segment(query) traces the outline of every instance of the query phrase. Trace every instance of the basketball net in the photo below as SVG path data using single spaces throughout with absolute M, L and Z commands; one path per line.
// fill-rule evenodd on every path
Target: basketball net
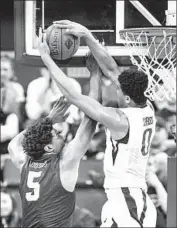
M 122 32 L 120 36 L 124 39 L 123 41 L 124 45 L 128 47 L 130 51 L 130 56 L 132 64 L 137 66 L 139 70 L 143 71 L 148 76 L 149 82 L 147 90 L 145 92 L 146 97 L 153 101 L 153 100 L 157 99 L 162 101 L 162 100 L 166 99 L 170 100 L 176 98 L 176 43 L 173 42 L 173 36 L 167 35 L 165 31 L 163 31 L 163 35 L 159 36 L 147 34 L 146 31 L 135 32 L 129 31 L 127 32 Z M 139 50 L 145 50 L 138 53 L 138 57 L 134 52 Z

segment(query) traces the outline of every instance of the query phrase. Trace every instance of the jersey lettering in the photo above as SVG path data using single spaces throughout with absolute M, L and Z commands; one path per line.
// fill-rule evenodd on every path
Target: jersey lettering
M 27 187 L 33 189 L 31 192 L 27 192 L 26 195 L 26 200 L 29 201 L 37 201 L 39 198 L 40 189 L 40 185 L 38 181 L 35 181 L 35 178 L 39 178 L 41 176 L 42 172 L 40 171 L 36 172 L 32 171 L 29 171 L 27 182 Z
M 150 141 L 152 134 L 152 130 L 153 129 L 149 128 L 145 130 L 143 134 L 142 146 L 141 151 L 143 156 L 146 156 L 147 155 L 149 151 Z

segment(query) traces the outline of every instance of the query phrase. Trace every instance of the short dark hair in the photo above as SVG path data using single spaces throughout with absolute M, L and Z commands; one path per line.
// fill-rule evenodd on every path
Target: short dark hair
M 140 105 L 145 103 L 147 99 L 144 94 L 144 93 L 148 86 L 148 78 L 146 74 L 141 71 L 139 71 L 135 69 L 130 69 L 121 73 L 118 79 L 120 83 L 121 88 L 124 94 L 129 96 L 136 104 Z
M 51 132 L 53 127 L 52 126 L 52 120 L 49 118 L 39 119 L 35 124 L 31 125 L 33 126 L 28 127 L 24 135 L 23 141 L 22 142 L 22 146 L 25 153 L 29 156 L 35 159 L 37 159 L 41 157 L 45 152 L 44 148 L 47 144 L 51 143 L 52 138 L 52 134 Z

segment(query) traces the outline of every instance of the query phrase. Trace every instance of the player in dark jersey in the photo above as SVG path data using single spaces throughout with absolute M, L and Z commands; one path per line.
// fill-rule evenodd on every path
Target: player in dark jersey
M 79 164 L 81 159 L 88 147 L 96 126 L 96 122 L 86 116 L 84 118 L 74 138 L 70 143 L 65 144 L 66 133 L 62 130 L 63 119 L 67 116 L 64 115 L 68 106 L 66 100 L 62 97 L 54 106 L 48 117 L 42 119 L 32 126 L 15 137 L 10 143 L 8 148 L 13 162 L 21 169 L 20 194 L 22 201 L 22 213 L 23 211 L 22 227 L 39 227 L 43 228 L 54 227 L 71 227 L 72 223 L 72 217 L 75 206 L 75 186 L 77 181 Z M 98 100 L 100 97 L 100 71 L 96 63 L 92 57 L 87 62 L 87 66 L 90 71 L 91 76 L 90 83 L 90 96 Z M 26 161 L 24 165 L 24 153 L 27 156 Z M 56 124 L 54 123 L 58 123 L 58 128 L 55 128 Z

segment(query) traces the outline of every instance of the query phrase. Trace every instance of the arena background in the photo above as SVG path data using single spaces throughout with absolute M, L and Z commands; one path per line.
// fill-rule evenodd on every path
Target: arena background
M 76 224 L 79 223 L 80 227 L 86 227 L 93 226 L 94 222 L 96 221 L 95 225 L 99 224 L 101 208 L 106 199 L 104 192 L 102 188 L 102 179 L 97 178 L 97 173 L 95 175 L 89 174 L 88 170 L 94 170 L 99 173 L 101 177 L 103 176 L 102 165 L 102 160 L 101 155 L 96 157 L 96 151 L 92 155 L 88 155 L 81 163 L 80 172 L 78 183 L 77 196 L 77 204 L 80 208 L 76 210 L 76 217 L 77 219 Z M 10 0 L 11 1 L 3 1 L 3 7 L 0 8 L 1 16 L 1 50 L 3 54 L 7 54 L 13 58 L 14 54 L 14 2 Z M 7 160 L 4 169 L 4 176 L 6 183 L 2 185 L 2 189 L 11 194 L 16 198 L 17 206 L 17 211 L 21 217 L 21 210 L 20 201 L 18 193 L 18 189 L 19 173 L 17 169 L 12 165 L 10 160 Z M 170 162 L 171 169 L 168 174 L 168 181 L 166 181 L 171 183 L 168 189 L 169 199 L 171 206 L 169 206 L 169 212 L 168 223 L 170 227 L 175 227 L 176 221 L 176 159 Z M 29 83 L 40 76 L 40 72 L 38 67 L 17 64 L 15 63 L 14 67 L 16 76 L 18 81 L 23 87 L 25 92 L 26 92 Z M 75 74 L 76 80 L 80 83 L 83 93 L 87 94 L 88 90 L 87 86 L 88 82 L 88 77 L 80 77 L 81 73 L 86 73 L 86 71 L 80 72 L 78 70 L 74 72 L 76 73 L 71 72 L 72 77 Z M 107 89 L 110 91 L 110 87 L 105 89 L 105 103 L 109 104 L 110 103 L 115 104 L 116 99 L 114 95 L 115 95 L 115 87 L 111 84 L 111 90 L 112 92 L 108 99 L 108 93 Z M 173 114 L 171 115 L 176 115 L 176 105 L 171 111 L 166 107 L 167 110 Z M 173 147 L 173 152 L 170 154 L 166 153 L 170 156 L 176 156 Z M 163 223 L 163 219 L 166 220 L 166 215 L 163 215 L 162 224 Z M 88 210 L 82 209 L 84 208 Z

